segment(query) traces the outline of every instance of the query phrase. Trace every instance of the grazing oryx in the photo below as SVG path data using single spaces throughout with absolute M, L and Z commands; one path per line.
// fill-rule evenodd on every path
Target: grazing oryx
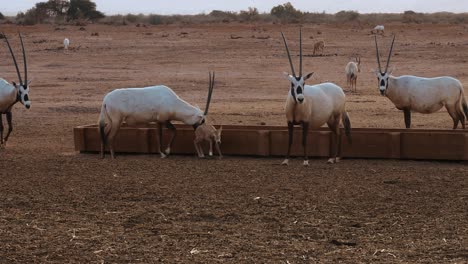
M 396 108 L 403 111 L 406 128 L 410 128 L 411 124 L 411 111 L 428 114 L 436 112 L 445 106 L 453 121 L 453 129 L 457 129 L 459 121 L 465 129 L 465 120 L 468 116 L 468 107 L 464 95 L 463 87 L 459 80 L 447 76 L 432 78 L 426 78 L 408 75 L 396 77 L 391 75 L 393 69 L 388 70 L 389 65 L 395 39 L 394 35 L 384 72 L 381 68 L 379 51 L 376 36 L 375 41 L 377 55 L 378 69 L 374 71 L 377 76 L 381 95 L 390 99 Z
M 382 34 L 383 36 L 384 32 L 384 26 L 382 25 L 379 25 L 375 26 L 373 30 L 370 32 L 373 34 Z
M 204 123 L 198 126 L 195 130 L 195 137 L 194 144 L 199 158 L 205 158 L 201 144 L 201 142 L 205 141 L 209 141 L 209 156 L 213 156 L 213 150 L 212 146 L 214 140 L 219 156 L 220 160 L 222 158 L 222 154 L 220 148 L 221 141 L 222 125 L 218 131 L 214 126 L 210 125 L 205 121 Z M 209 77 L 209 89 L 207 103 L 205 109 L 204 115 L 206 121 L 206 116 L 207 116 L 212 93 L 214 86 L 214 82 L 215 74 L 210 72 Z
M 348 88 L 352 91 L 354 85 L 354 92 L 356 92 L 356 86 L 358 74 L 359 73 L 361 69 L 361 64 L 360 66 L 361 61 L 360 57 L 357 57 L 355 58 L 356 62 L 349 62 L 345 68 L 346 78 L 347 76 L 347 82 Z
M 174 120 L 183 122 L 196 128 L 205 122 L 205 116 L 200 109 L 191 105 L 182 99 L 170 88 L 162 85 L 142 88 L 132 88 L 116 89 L 109 93 L 104 97 L 99 118 L 99 129 L 101 140 L 101 157 L 104 158 L 104 151 L 106 143 L 109 142 L 109 148 L 112 158 L 115 158 L 114 151 L 114 139 L 123 121 L 125 121 L 129 126 L 133 126 L 137 124 L 147 124 L 151 122 L 158 122 L 158 128 L 159 148 L 161 157 L 164 158 L 170 154 L 171 147 L 176 134 L 176 127 L 170 122 Z M 173 132 L 165 152 L 163 151 L 162 134 L 163 125 Z
M 318 41 L 318 42 L 314 44 L 313 56 L 314 55 L 316 55 L 320 50 L 321 55 L 323 53 L 324 47 L 324 41 Z
M 68 50 L 68 49 L 70 42 L 68 38 L 65 38 L 63 43 L 64 45 L 64 49 L 67 50 Z
M 304 166 L 308 166 L 307 145 L 307 138 L 309 129 L 316 129 L 326 123 L 334 135 L 332 140 L 335 141 L 335 151 L 330 150 L 331 157 L 327 162 L 334 163 L 339 161 L 338 155 L 341 151 L 340 128 L 340 120 L 342 120 L 345 130 L 346 135 L 350 142 L 351 130 L 351 125 L 345 107 L 345 95 L 340 87 L 332 83 L 323 83 L 315 85 L 305 85 L 305 80 L 309 79 L 313 73 L 310 73 L 305 76 L 302 75 L 302 34 L 300 31 L 300 51 L 299 76 L 296 76 L 289 49 L 283 33 L 281 33 L 287 53 L 292 72 L 291 76 L 285 72 L 286 77 L 291 83 L 289 92 L 286 101 L 285 113 L 287 120 L 289 139 L 288 151 L 285 159 L 282 164 L 288 165 L 291 147 L 293 140 L 293 131 L 294 125 L 302 125 L 302 144 L 304 152 Z
M 23 42 L 21 34 L 19 34 L 20 39 L 22 48 L 24 68 L 24 74 L 25 80 L 23 82 L 15 56 L 6 35 L 2 33 L 4 37 L 7 44 L 9 50 L 12 56 L 15 67 L 18 75 L 19 83 L 17 84 L 14 82 L 11 84 L 5 80 L 0 78 L 0 146 L 3 146 L 7 141 L 12 131 L 12 108 L 17 102 L 21 102 L 28 110 L 31 105 L 29 98 L 29 87 L 30 81 L 28 81 L 28 76 L 26 56 Z M 9 128 L 7 134 L 5 138 L 3 138 L 3 132 L 4 128 L 3 125 L 2 114 L 5 114 L 6 116 Z

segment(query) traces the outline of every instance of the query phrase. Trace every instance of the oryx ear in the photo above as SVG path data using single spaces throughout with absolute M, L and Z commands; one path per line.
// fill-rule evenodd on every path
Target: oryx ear
M 310 78 L 310 76 L 311 78 L 314 73 L 315 72 L 313 72 L 312 72 L 308 74 L 304 77 L 304 81 Z
M 32 79 L 30 80 L 28 80 L 27 85 L 28 86 L 32 83 Z
M 390 74 L 391 76 L 392 72 L 397 68 L 395 66 L 391 66 L 388 70 L 387 72 L 389 76 Z
M 13 86 L 17 87 L 17 85 L 15 81 L 12 81 Z
M 283 74 L 289 81 L 293 82 L 295 79 L 293 76 L 286 72 L 283 72 Z
M 218 134 L 221 135 L 223 127 L 221 126 L 223 125 L 221 125 L 218 131 Z

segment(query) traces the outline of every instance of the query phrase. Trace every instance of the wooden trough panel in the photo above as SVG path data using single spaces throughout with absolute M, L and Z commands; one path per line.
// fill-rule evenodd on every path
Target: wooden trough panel
M 342 130 L 342 149 L 343 157 L 356 158 L 422 159 L 429 160 L 468 160 L 468 133 L 463 130 L 434 130 L 412 129 L 389 129 L 355 128 L 352 132 L 352 144 L 349 144 Z M 222 146 L 221 147 L 223 154 L 230 155 L 263 156 L 284 156 L 287 150 L 288 138 L 287 128 L 282 126 L 247 126 L 223 125 Z M 122 153 L 159 153 L 159 143 L 157 137 L 157 129 L 155 125 L 133 128 L 123 126 L 116 137 L 115 150 Z M 74 127 L 75 150 L 82 152 L 98 152 L 100 148 L 99 132 L 96 125 Z M 309 131 L 308 144 L 308 152 L 310 157 L 329 157 L 332 133 L 326 128 Z M 175 154 L 195 154 L 195 149 L 193 143 L 194 135 L 192 126 L 177 125 L 177 135 L 171 152 Z M 301 144 L 302 134 L 300 128 L 295 128 L 294 135 L 294 141 L 291 152 L 292 156 L 302 156 L 303 152 Z M 164 129 L 164 141 L 166 145 L 169 137 L 168 130 Z M 204 146 L 206 153 L 208 144 Z

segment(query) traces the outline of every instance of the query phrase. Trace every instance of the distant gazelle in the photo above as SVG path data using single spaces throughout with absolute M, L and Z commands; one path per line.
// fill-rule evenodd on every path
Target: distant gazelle
M 322 54 L 324 49 L 324 41 L 319 41 L 314 44 L 314 46 L 313 55 L 317 55 L 319 51 L 320 53 L 321 54 Z
M 300 30 L 300 51 L 299 76 L 296 75 L 287 43 L 283 33 L 281 33 L 287 53 L 291 68 L 292 74 L 285 73 L 286 78 L 290 81 L 290 87 L 286 102 L 285 112 L 288 126 L 289 141 L 287 153 L 286 157 L 282 164 L 288 166 L 291 147 L 293 140 L 294 125 L 302 125 L 302 144 L 304 152 L 304 160 L 303 165 L 308 167 L 307 140 L 309 129 L 316 129 L 326 123 L 335 136 L 331 138 L 334 142 L 335 150 L 330 149 L 330 156 L 329 163 L 335 163 L 339 161 L 339 156 L 341 151 L 340 128 L 340 120 L 343 124 L 345 129 L 345 133 L 349 141 L 351 134 L 351 124 L 345 109 L 345 95 L 340 87 L 332 83 L 323 83 L 315 85 L 305 85 L 305 80 L 309 79 L 313 73 L 310 73 L 305 76 L 302 75 L 302 34 Z
M 158 128 L 159 148 L 161 157 L 164 158 L 170 154 L 172 144 L 176 134 L 176 127 L 170 122 L 176 120 L 191 125 L 195 128 L 205 122 L 205 116 L 199 108 L 193 106 L 182 99 L 169 87 L 161 85 L 142 88 L 126 88 L 113 90 L 104 97 L 99 118 L 99 129 L 101 140 L 101 157 L 104 158 L 104 151 L 106 143 L 108 143 L 111 157 L 115 159 L 114 148 L 114 143 L 115 137 L 124 120 L 129 126 L 134 126 L 137 124 L 147 124 L 153 122 L 158 123 Z M 163 152 L 162 131 L 164 124 L 172 133 L 168 146 Z
M 348 88 L 352 91 L 354 86 L 354 92 L 356 92 L 356 88 L 358 73 L 360 73 L 361 67 L 361 61 L 360 57 L 356 57 L 355 59 L 356 61 L 354 62 L 352 61 L 347 64 L 345 68 L 345 70 L 347 81 Z
M 210 71 L 209 78 L 209 89 L 207 102 L 204 114 L 205 118 L 205 122 L 196 127 L 194 132 L 195 136 L 194 144 L 197 154 L 199 158 L 204 158 L 203 148 L 202 148 L 201 144 L 204 140 L 209 142 L 209 156 L 213 156 L 213 142 L 214 142 L 220 159 L 222 158 L 222 154 L 220 148 L 221 141 L 222 125 L 218 131 L 214 126 L 207 123 L 206 118 L 208 114 L 209 107 L 214 86 L 215 73 L 211 74 Z
M 19 83 L 12 82 L 12 85 L 5 80 L 0 78 L 0 146 L 4 146 L 6 143 L 13 129 L 12 122 L 12 109 L 15 104 L 19 102 L 29 109 L 31 105 L 29 98 L 29 93 L 30 89 L 29 86 L 31 82 L 28 79 L 27 63 L 25 51 L 23 42 L 21 34 L 19 34 L 22 49 L 23 57 L 24 71 L 24 75 L 25 79 L 23 80 L 13 51 L 6 35 L 1 33 L 6 41 L 7 45 L 12 57 L 15 66 L 19 81 Z M 7 120 L 8 126 L 8 130 L 7 134 L 5 138 L 3 138 L 3 129 L 4 131 L 2 116 L 5 113 Z
M 445 106 L 453 121 L 453 129 L 457 129 L 459 121 L 464 129 L 465 127 L 465 120 L 468 116 L 468 107 L 464 95 L 463 87 L 460 81 L 452 77 L 447 76 L 432 78 L 426 78 L 408 75 L 396 77 L 391 75 L 393 69 L 388 69 L 395 39 L 394 35 L 389 54 L 385 70 L 381 70 L 379 50 L 376 36 L 375 41 L 377 55 L 378 69 L 374 71 L 378 79 L 380 94 L 390 99 L 396 108 L 403 111 L 406 129 L 411 127 L 411 111 L 427 114 L 433 113 Z

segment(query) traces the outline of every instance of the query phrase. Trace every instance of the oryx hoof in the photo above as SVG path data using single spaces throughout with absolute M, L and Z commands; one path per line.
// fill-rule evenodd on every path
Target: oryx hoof
M 218 158 L 219 160 L 223 159 L 223 156 L 221 154 Z
M 170 154 L 171 150 L 169 147 L 165 150 L 165 154 L 168 156 Z
M 328 164 L 332 164 L 336 163 L 336 158 L 331 158 L 330 159 L 329 158 L 327 162 Z
M 285 159 L 281 164 L 281 165 L 288 166 L 289 164 L 289 159 Z
M 210 157 L 213 156 L 213 152 L 209 152 L 209 155 Z
M 304 160 L 303 165 L 303 166 L 308 167 L 309 165 L 309 161 L 308 160 Z
M 199 156 L 199 159 L 206 159 L 206 157 L 204 156 Z
M 342 158 L 338 157 L 336 158 L 335 159 L 335 163 L 338 163 L 342 160 L 340 159 Z
M 160 153 L 162 159 L 168 158 L 167 157 L 167 155 L 163 153 Z

